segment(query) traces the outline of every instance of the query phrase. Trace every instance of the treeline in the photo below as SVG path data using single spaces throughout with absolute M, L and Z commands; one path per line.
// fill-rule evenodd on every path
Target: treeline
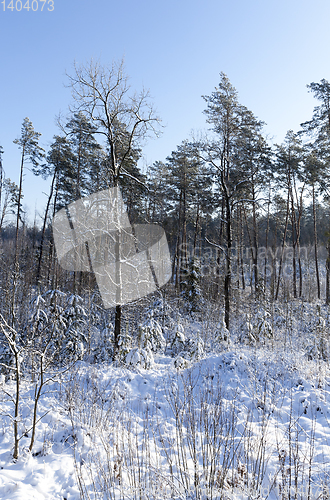
M 23 323 L 33 297 L 57 290 L 78 297 L 93 293 L 95 303 L 101 305 L 93 275 L 89 273 L 65 271 L 58 266 L 52 235 L 51 223 L 55 213 L 80 198 L 109 187 L 120 186 L 131 223 L 156 223 L 165 228 L 173 260 L 171 289 L 190 304 L 192 310 L 199 311 L 203 300 L 212 300 L 223 304 L 225 325 L 229 330 L 233 298 L 247 293 L 257 300 L 278 300 L 284 298 L 323 298 L 330 304 L 329 168 L 330 164 L 330 83 L 325 80 L 307 86 L 317 100 L 313 115 L 296 132 L 289 130 L 282 144 L 271 145 L 266 139 L 261 121 L 239 101 L 237 92 L 225 74 L 221 73 L 219 84 L 211 94 L 203 96 L 208 131 L 202 139 L 190 138 L 184 141 L 163 161 L 157 161 L 144 172 L 138 167 L 145 138 L 159 133 L 159 119 L 154 111 L 147 92 L 131 93 L 122 64 L 114 64 L 109 70 L 92 63 L 88 66 L 75 68 L 75 75 L 68 77 L 72 88 L 75 109 L 54 138 L 48 152 L 39 145 L 40 135 L 27 117 L 23 121 L 20 137 L 14 141 L 21 150 L 20 179 L 18 185 L 5 176 L 6 167 L 4 150 L 0 149 L 0 231 L 1 235 L 0 306 L 1 314 L 12 328 L 19 330 Z M 41 226 L 31 226 L 25 222 L 22 206 L 24 191 L 24 170 L 29 162 L 34 174 L 49 180 L 50 189 Z M 121 306 L 117 306 L 114 315 L 114 357 L 122 329 Z M 307 269 L 312 273 L 315 292 L 307 294 Z M 10 213 L 15 215 L 16 223 L 7 221 Z M 319 254 L 321 246 L 327 248 L 328 254 Z M 322 287 L 322 274 L 326 277 L 324 291 Z

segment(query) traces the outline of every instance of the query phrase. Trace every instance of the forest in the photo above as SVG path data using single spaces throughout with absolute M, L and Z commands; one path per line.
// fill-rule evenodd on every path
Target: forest
M 106 68 L 92 62 L 76 67 L 67 80 L 73 99 L 67 119 L 58 120 L 58 132 L 47 152 L 40 146 L 40 136 L 28 117 L 23 120 L 19 137 L 14 140 L 22 159 L 17 168 L 18 185 L 7 175 L 6 144 L 0 146 L 0 419 L 2 423 L 0 469 L 25 470 L 31 459 L 36 469 L 48 457 L 57 471 L 50 486 L 38 486 L 39 498 L 70 499 L 303 499 L 330 498 L 329 389 L 330 325 L 330 84 L 326 79 L 306 85 L 315 100 L 314 113 L 295 131 L 289 129 L 282 144 L 274 144 L 264 133 L 264 123 L 239 101 L 239 94 L 225 73 L 220 73 L 218 82 L 210 82 L 210 94 L 196 97 L 204 100 L 205 130 L 183 140 L 167 157 L 141 168 L 144 144 L 162 133 L 162 124 L 147 91 L 136 92 L 130 88 L 122 61 Z M 110 188 L 120 188 L 131 224 L 157 224 L 165 230 L 171 258 L 171 277 L 165 286 L 138 300 L 105 309 L 93 272 L 64 270 L 58 261 L 52 223 L 56 214 L 78 200 Z M 23 210 L 25 168 L 48 181 L 49 191 L 42 219 L 31 224 Z M 21 496 L 14 497 L 11 483 L 0 483 L 0 498 L 30 498 L 31 477 L 26 473 Z M 70 478 L 65 467 L 73 468 Z

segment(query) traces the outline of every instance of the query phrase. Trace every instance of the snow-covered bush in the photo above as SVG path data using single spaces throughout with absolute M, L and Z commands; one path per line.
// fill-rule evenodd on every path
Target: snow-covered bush
M 174 361 L 174 365 L 176 369 L 181 370 L 185 369 L 189 367 L 189 361 L 180 356 L 177 356 L 175 360 Z
M 67 298 L 67 306 L 64 312 L 64 316 L 67 326 L 65 334 L 62 341 L 62 354 L 63 358 L 78 357 L 80 360 L 83 356 L 85 349 L 84 343 L 86 342 L 86 336 L 84 331 L 87 327 L 87 315 L 83 306 L 83 298 L 75 294 L 73 294 Z
M 273 333 L 272 326 L 270 321 L 271 317 L 271 314 L 266 310 L 262 310 L 258 312 L 256 319 L 256 328 L 255 328 L 257 340 L 267 339 L 271 339 L 273 335 Z
M 221 318 L 216 328 L 215 333 L 215 340 L 216 344 L 220 344 L 224 342 L 229 342 L 229 332 L 226 326 L 225 321 L 225 315 L 223 311 L 221 314 Z
M 259 310 L 255 316 L 249 313 L 246 314 L 246 318 L 245 323 L 242 328 L 241 335 L 239 336 L 241 341 L 251 344 L 262 342 L 273 337 L 273 331 L 272 326 L 270 321 L 271 315 L 267 310 Z
M 164 350 L 166 343 L 163 334 L 162 329 L 158 321 L 154 319 L 152 310 L 150 311 L 148 317 L 144 323 L 139 326 L 139 342 L 143 348 L 148 348 L 154 353 L 160 352 Z
M 281 307 L 279 306 L 275 306 L 274 309 L 274 317 L 273 321 L 274 327 L 280 329 L 285 327 L 286 322 L 284 312 L 283 312 Z
M 185 344 L 183 355 L 193 361 L 196 361 L 203 357 L 204 353 L 204 343 L 202 339 L 201 339 L 198 334 L 197 338 L 188 339 Z
M 181 282 L 182 296 L 186 303 L 190 312 L 195 312 L 200 311 L 203 301 L 202 294 L 200 286 L 201 275 L 200 264 L 199 260 L 193 256 L 190 260 L 186 269 L 183 275 L 183 278 Z
M 127 336 L 123 339 L 122 350 L 122 354 L 121 358 L 125 360 L 125 364 L 129 366 L 141 366 L 146 369 L 150 368 L 154 362 L 153 353 L 162 352 L 164 349 L 166 344 L 160 324 L 153 316 L 153 311 L 149 310 L 147 319 L 143 324 L 138 326 L 138 346 L 130 350 L 130 340 Z
M 127 356 L 130 352 L 132 347 L 132 338 L 129 334 L 128 329 L 128 325 L 127 325 L 125 333 L 121 333 L 119 337 L 118 345 L 119 347 L 118 356 L 118 360 L 121 362 L 125 363 L 127 358 Z
M 113 333 L 114 329 L 113 322 L 109 318 L 109 314 L 98 304 L 98 300 L 95 300 L 96 296 L 91 295 L 88 311 L 88 316 L 86 319 L 86 326 L 84 330 L 84 333 L 86 337 L 86 354 L 83 359 L 92 363 L 107 363 L 111 361 L 113 357 Z
M 103 362 L 108 363 L 112 360 L 113 356 L 113 336 L 114 328 L 112 322 L 108 325 L 103 327 L 101 325 L 97 327 L 92 324 L 89 329 L 91 338 L 90 355 L 90 360 L 95 363 Z
M 8 346 L 4 339 L 0 339 L 0 373 L 5 375 L 8 376 L 10 375 L 10 371 L 6 368 L 6 366 L 10 366 L 12 362 L 12 355 Z
M 137 347 L 130 350 L 130 352 L 126 355 L 125 362 L 127 366 L 132 367 L 141 367 L 145 369 L 151 368 L 154 362 L 153 356 L 151 351 L 148 347 L 142 348 Z
M 75 294 L 69 295 L 58 290 L 52 290 L 42 295 L 38 295 L 31 301 L 30 308 L 30 316 L 24 328 L 22 336 L 27 345 L 33 350 L 41 351 L 47 343 L 47 349 L 48 357 L 53 359 L 54 364 L 64 364 L 75 359 L 81 359 L 84 354 L 86 346 L 87 315 L 83 303 L 83 298 Z
M 308 359 L 318 359 L 326 361 L 330 360 L 330 342 L 328 326 L 327 327 L 326 321 L 323 317 L 319 306 L 318 308 L 318 314 L 310 328 L 310 333 L 307 338 L 305 345 L 305 349 Z
M 199 331 L 196 338 L 186 338 L 182 324 L 178 322 L 174 331 L 174 335 L 170 347 L 171 356 L 176 357 L 175 366 L 179 363 L 180 365 L 182 359 L 187 360 L 194 361 L 200 359 L 204 354 L 205 348 L 203 340 L 199 337 Z
M 184 350 L 185 342 L 186 338 L 185 340 L 184 330 L 182 324 L 178 321 L 174 330 L 174 334 L 170 347 L 171 352 L 172 356 L 176 356 L 177 355 Z

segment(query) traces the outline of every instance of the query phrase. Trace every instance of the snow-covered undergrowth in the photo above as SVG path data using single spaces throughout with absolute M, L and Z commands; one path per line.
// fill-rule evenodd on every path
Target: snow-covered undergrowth
M 27 451 L 29 441 L 33 398 L 32 389 L 27 381 L 22 386 L 22 411 L 19 427 L 23 436 L 20 442 L 20 457 L 15 463 L 12 459 L 13 436 L 11 419 L 12 405 L 9 396 L 14 391 L 13 382 L 3 383 L 1 392 L 0 461 L 0 499 L 48 500 L 109 499 L 305 499 L 328 498 L 330 451 L 330 373 L 327 363 L 321 359 L 309 359 L 305 352 L 291 344 L 284 349 L 281 341 L 263 346 L 244 346 L 233 343 L 221 352 L 211 353 L 179 370 L 175 367 L 173 357 L 158 354 L 151 369 L 88 365 L 82 362 L 60 382 L 48 387 L 40 402 L 39 417 L 48 412 L 38 424 L 36 443 L 32 454 Z

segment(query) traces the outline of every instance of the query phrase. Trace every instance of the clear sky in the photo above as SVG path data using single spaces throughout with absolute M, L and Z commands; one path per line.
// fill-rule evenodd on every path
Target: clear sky
M 7 176 L 18 182 L 20 163 L 20 153 L 13 140 L 18 137 L 24 117 L 29 117 L 37 131 L 42 133 L 40 144 L 47 150 L 57 129 L 54 117 L 60 113 L 66 116 L 71 99 L 70 89 L 66 88 L 66 72 L 71 73 L 73 62 L 85 63 L 92 57 L 106 65 L 124 56 L 126 69 L 134 89 L 149 88 L 156 108 L 166 128 L 160 139 L 150 141 L 144 149 L 145 161 L 148 165 L 157 160 L 164 160 L 191 132 L 205 129 L 204 102 L 200 95 L 210 95 L 219 81 L 219 72 L 224 71 L 239 93 L 239 100 L 267 124 L 265 131 L 276 142 L 281 142 L 289 129 L 298 130 L 300 123 L 310 119 L 316 102 L 306 88 L 306 84 L 330 78 L 329 54 L 330 48 L 330 0 L 178 0 L 52 0 L 47 1 L 41 13 L 43 2 L 34 0 L 33 11 L 22 8 L 27 0 L 13 0 L 14 11 L 9 8 L 10 1 L 0 2 L 0 144 L 4 149 L 3 164 Z M 43 192 L 48 191 L 48 184 L 36 178 L 26 169 L 23 189 L 30 219 L 34 217 L 35 207 L 40 215 L 47 200 Z

